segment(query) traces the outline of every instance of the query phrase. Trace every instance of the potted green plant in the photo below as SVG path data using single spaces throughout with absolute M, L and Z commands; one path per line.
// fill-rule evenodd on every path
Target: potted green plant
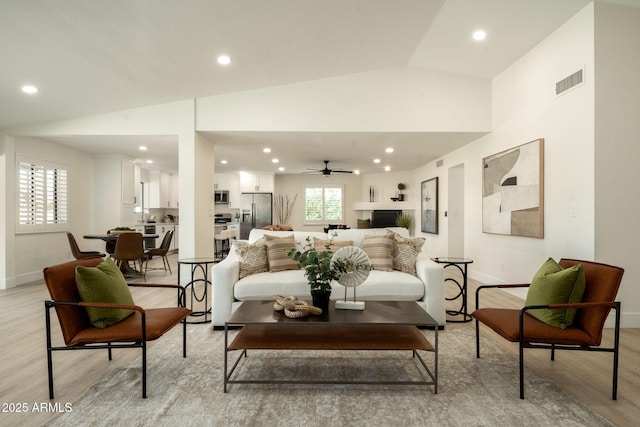
M 314 246 L 309 237 L 307 237 L 305 246 L 302 251 L 295 248 L 289 248 L 285 249 L 285 253 L 292 259 L 298 263 L 298 267 L 305 269 L 305 276 L 310 286 L 314 306 L 322 308 L 324 312 L 328 307 L 329 298 L 331 293 L 331 282 L 339 277 L 339 271 L 331 267 L 331 260 L 333 253 L 329 248 L 330 243 L 326 245 L 326 250 L 322 251 L 317 251 Z
M 108 233 L 111 234 L 118 234 L 131 232 L 135 232 L 135 230 L 131 228 L 124 226 L 119 226 L 111 229 L 110 229 Z
M 404 201 L 404 195 L 402 192 L 406 187 L 407 186 L 403 183 L 398 183 L 397 187 L 399 191 L 398 194 L 398 201 Z
M 410 214 L 406 213 L 403 212 L 396 217 L 396 224 L 398 227 L 402 227 L 407 229 L 410 230 L 411 225 L 412 221 L 412 217 Z

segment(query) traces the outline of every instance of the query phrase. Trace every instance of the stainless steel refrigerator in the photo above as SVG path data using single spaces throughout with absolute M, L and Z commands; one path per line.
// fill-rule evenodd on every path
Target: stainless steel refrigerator
M 252 228 L 261 228 L 272 224 L 272 193 L 242 193 L 241 198 L 241 208 L 240 239 L 247 239 Z

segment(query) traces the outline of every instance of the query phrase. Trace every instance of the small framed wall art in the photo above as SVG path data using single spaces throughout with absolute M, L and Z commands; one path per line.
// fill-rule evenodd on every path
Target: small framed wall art
M 438 177 L 421 182 L 421 228 L 422 232 L 434 234 L 438 234 Z
M 488 233 L 538 238 L 544 239 L 544 139 L 538 139 L 482 159 L 483 187 L 482 201 L 483 215 L 482 220 L 483 232 Z

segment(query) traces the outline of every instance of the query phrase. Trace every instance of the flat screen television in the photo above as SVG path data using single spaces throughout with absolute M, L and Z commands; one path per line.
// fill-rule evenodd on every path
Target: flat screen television
M 371 224 L 371 228 L 376 228 L 395 227 L 397 218 L 402 212 L 402 210 L 374 210 L 372 213 Z

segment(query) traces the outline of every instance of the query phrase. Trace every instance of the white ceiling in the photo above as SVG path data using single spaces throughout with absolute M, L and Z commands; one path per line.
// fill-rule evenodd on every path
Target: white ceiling
M 193 98 L 273 86 L 390 67 L 414 66 L 491 79 L 547 36 L 591 1 L 585 0 L 242 0 L 0 0 L 0 129 Z M 322 165 L 322 160 L 334 160 L 331 166 L 375 171 L 370 165 L 355 162 L 363 151 L 374 154 L 388 146 L 395 146 L 393 169 L 410 170 L 477 138 L 477 134 L 353 133 L 290 133 L 238 132 L 215 134 L 217 158 L 244 163 L 241 169 L 256 169 L 243 150 L 270 145 L 286 163 L 288 173 Z M 50 139 L 91 152 L 117 152 L 141 159 L 137 145 L 152 145 L 155 163 L 171 170 L 177 168 L 177 143 L 174 137 L 88 137 Z M 480 45 L 469 38 L 472 31 L 481 27 L 489 33 L 486 41 Z M 223 52 L 233 58 L 231 67 L 221 68 L 214 59 Z M 32 97 L 21 93 L 20 87 L 28 83 L 36 85 L 41 91 Z M 638 5 L 640 0 L 610 0 L 621 4 Z

